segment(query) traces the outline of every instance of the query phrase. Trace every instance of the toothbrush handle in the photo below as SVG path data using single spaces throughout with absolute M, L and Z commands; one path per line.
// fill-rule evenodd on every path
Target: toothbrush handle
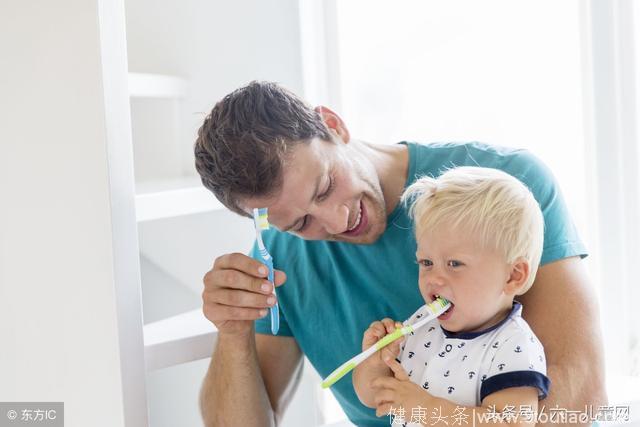
M 413 332 L 441 314 L 451 307 L 451 302 L 439 298 L 437 302 L 433 303 L 429 306 L 431 313 L 412 325 L 407 325 L 397 329 L 392 333 L 384 337 L 366 350 L 341 365 L 322 381 L 322 387 L 326 388 L 330 387 L 363 361 L 376 352 L 402 336 L 406 335 Z
M 410 326 L 407 326 L 402 328 L 398 328 L 392 333 L 387 335 L 366 350 L 341 365 L 328 376 L 322 383 L 322 388 L 328 388 L 344 376 L 369 357 L 386 346 L 410 332 L 412 330 Z
M 273 335 L 276 335 L 279 329 L 279 305 L 277 302 L 270 308 L 271 330 Z M 272 283 L 273 287 L 273 295 L 276 296 L 274 273 L 273 262 L 271 256 L 265 257 L 263 254 L 263 262 L 267 265 L 268 269 L 268 281 Z

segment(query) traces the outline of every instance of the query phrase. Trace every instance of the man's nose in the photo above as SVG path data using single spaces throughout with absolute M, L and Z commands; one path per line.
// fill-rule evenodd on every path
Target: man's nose
M 332 209 L 326 208 L 325 212 L 322 212 L 322 216 L 317 216 L 328 234 L 336 235 L 344 232 L 348 229 L 349 211 L 346 205 L 338 205 Z

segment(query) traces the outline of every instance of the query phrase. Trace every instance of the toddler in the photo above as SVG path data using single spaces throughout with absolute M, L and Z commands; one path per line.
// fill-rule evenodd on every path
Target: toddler
M 410 215 L 414 222 L 417 245 L 416 259 L 419 267 L 419 289 L 427 304 L 441 296 L 451 302 L 451 308 L 401 341 L 396 341 L 358 366 L 353 373 L 354 389 L 363 404 L 376 409 L 377 417 L 392 414 L 409 425 L 427 424 L 426 416 L 436 411 L 442 418 L 464 410 L 468 416 L 488 412 L 504 416 L 509 408 L 516 411 L 526 408 L 531 416 L 537 411 L 538 400 L 546 397 L 549 388 L 543 347 L 521 315 L 523 306 L 513 298 L 524 293 L 532 286 L 541 257 L 543 240 L 543 218 L 538 204 L 529 190 L 517 179 L 499 170 L 474 167 L 461 167 L 449 170 L 436 179 L 423 177 L 410 186 L 402 196 L 402 203 L 410 203 Z M 363 351 L 402 324 L 390 319 L 372 322 L 362 338 Z M 412 324 L 430 312 L 425 304 L 403 323 Z M 520 417 L 519 424 L 536 424 Z

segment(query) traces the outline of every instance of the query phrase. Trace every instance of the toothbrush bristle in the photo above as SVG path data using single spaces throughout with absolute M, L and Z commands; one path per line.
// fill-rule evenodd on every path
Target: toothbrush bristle
M 450 302 L 443 297 L 439 297 L 435 299 L 437 300 L 432 301 L 428 306 L 431 310 L 431 311 L 435 313 L 436 311 L 445 306 Z
M 258 229 L 263 230 L 268 230 L 269 228 L 268 216 L 268 212 L 267 208 L 261 208 L 257 209 L 254 209 L 254 220 Z

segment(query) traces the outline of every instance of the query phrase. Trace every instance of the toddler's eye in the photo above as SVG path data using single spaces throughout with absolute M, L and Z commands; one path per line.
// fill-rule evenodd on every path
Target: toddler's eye
M 429 267 L 433 265 L 432 261 L 428 259 L 420 259 L 422 260 L 418 260 L 418 264 L 422 267 Z
M 459 267 L 463 265 L 461 262 L 455 260 L 451 260 L 447 263 L 449 267 Z

